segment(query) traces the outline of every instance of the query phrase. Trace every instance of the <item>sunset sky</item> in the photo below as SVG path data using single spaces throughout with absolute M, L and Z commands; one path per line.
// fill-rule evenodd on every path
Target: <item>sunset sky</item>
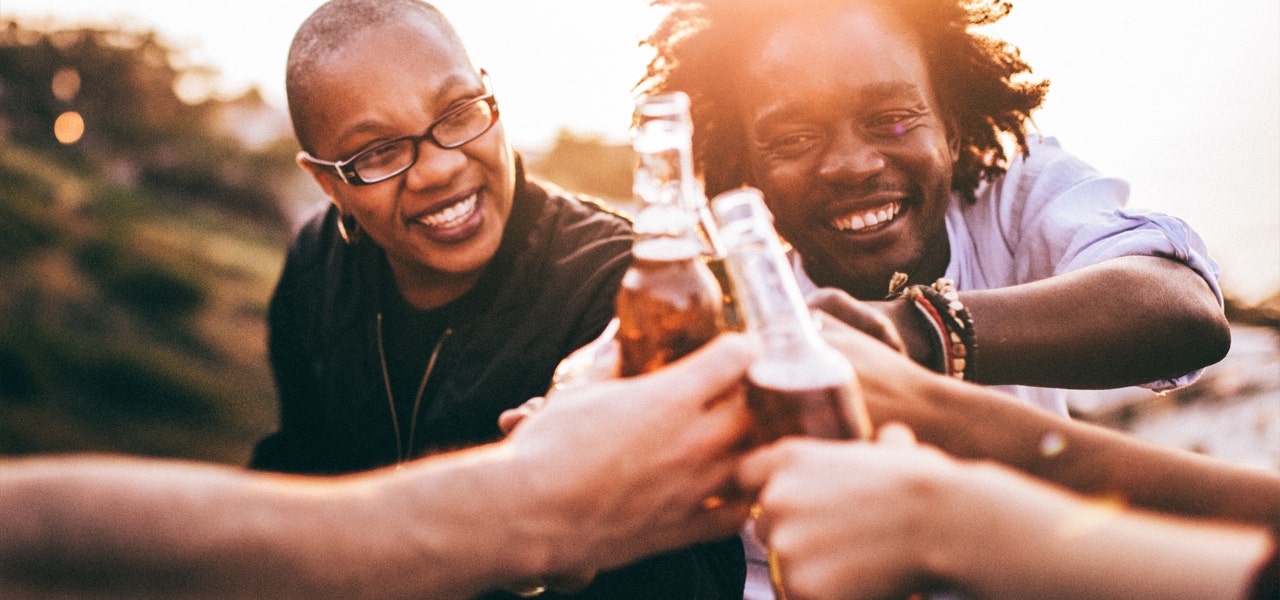
M 1169 212 L 1187 219 L 1201 233 L 1224 268 L 1224 285 L 1251 300 L 1280 289 L 1280 4 L 1273 0 L 1242 0 L 1227 4 L 1134 0 L 1019 0 L 1009 18 L 993 30 L 1019 46 L 1037 74 L 1053 81 L 1047 105 L 1035 118 L 1040 129 L 1101 170 L 1127 179 L 1133 184 L 1133 205 Z M 642 0 L 440 0 L 436 3 L 453 21 L 471 48 L 474 60 L 492 73 L 512 142 L 527 149 L 543 145 L 561 126 L 625 141 L 632 99 L 630 92 L 646 58 L 636 44 L 658 17 Z M 321 0 L 235 0 L 176 2 L 169 0 L 0 0 L 0 15 L 37 27 L 50 16 L 69 22 L 157 29 L 170 45 L 185 49 L 193 62 L 218 68 L 228 94 L 256 85 L 270 102 L 283 106 L 283 67 L 290 36 Z

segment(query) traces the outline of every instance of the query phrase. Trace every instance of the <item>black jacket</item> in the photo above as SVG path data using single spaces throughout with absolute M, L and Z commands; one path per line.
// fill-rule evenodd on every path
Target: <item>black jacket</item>
M 515 199 L 499 250 L 474 289 L 457 302 L 461 309 L 441 343 L 418 420 L 413 455 L 498 440 L 497 416 L 504 410 L 545 393 L 558 360 L 597 336 L 612 317 L 617 286 L 630 260 L 631 231 L 628 220 L 597 205 L 527 180 L 518 168 Z M 330 207 L 304 225 L 291 247 L 269 310 L 269 351 L 281 406 L 279 430 L 257 443 L 251 463 L 252 468 L 293 473 L 340 474 L 394 464 L 398 451 L 378 348 L 377 316 L 383 309 L 380 292 L 389 276 L 384 252 L 370 241 L 347 246 L 336 232 L 337 209 Z M 658 556 L 600 576 L 592 586 L 574 598 L 740 599 L 745 569 L 737 538 Z

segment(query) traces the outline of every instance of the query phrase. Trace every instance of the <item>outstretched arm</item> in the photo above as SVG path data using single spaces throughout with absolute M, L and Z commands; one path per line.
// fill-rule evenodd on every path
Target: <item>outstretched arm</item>
M 550 574 L 587 572 L 615 567 L 661 551 L 733 535 L 747 517 L 747 501 L 727 495 L 749 426 L 740 383 L 751 353 L 739 336 L 725 336 L 659 373 L 562 392 L 556 401 L 526 420 L 503 442 L 373 472 L 326 479 L 248 472 L 220 466 L 120 457 L 45 457 L 0 462 L 0 597 L 243 598 L 310 597 L 378 598 L 465 597 Z M 704 503 L 712 495 L 725 500 L 716 506 Z
M 1280 523 L 1280 473 L 1232 465 L 1191 453 L 1168 449 L 1096 425 L 1064 418 L 1023 404 L 998 391 L 940 376 L 915 364 L 898 352 L 829 316 L 823 315 L 824 336 L 848 357 L 859 376 L 872 419 L 877 423 L 900 421 L 909 425 L 922 440 L 960 457 L 990 459 L 1081 492 L 1115 495 L 1134 505 L 1189 515 L 1210 516 L 1260 523 Z
M 1109 260 L 1059 276 L 1017 286 L 987 290 L 961 291 L 958 295 L 972 316 L 977 343 L 975 381 L 988 384 L 1012 384 L 1081 389 L 1113 388 L 1172 379 L 1221 360 L 1230 346 L 1229 325 L 1213 291 L 1198 273 L 1178 261 L 1152 256 L 1128 256 Z M 921 364 L 934 365 L 938 359 L 930 354 L 928 322 L 905 300 L 869 303 L 887 314 L 901 333 L 910 355 Z
M 1163 516 L 1073 494 L 993 463 L 957 461 L 935 450 L 913 445 L 908 432 L 896 436 L 892 427 L 882 430 L 882 441 L 876 444 L 793 439 L 765 448 L 746 458 L 740 471 L 743 488 L 760 491 L 757 529 L 777 557 L 789 598 L 867 598 L 901 596 L 918 590 L 961 589 L 978 598 L 1165 598 L 1245 600 L 1257 571 L 1274 547 L 1267 528 Z

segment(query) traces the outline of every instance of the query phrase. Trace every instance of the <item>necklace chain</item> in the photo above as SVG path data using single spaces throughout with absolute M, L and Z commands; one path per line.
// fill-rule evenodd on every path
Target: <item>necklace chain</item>
M 416 392 L 411 411 L 409 432 L 407 445 L 402 445 L 400 426 L 390 381 L 383 339 L 383 316 L 380 311 L 376 317 L 378 347 L 381 370 L 389 408 L 395 438 L 397 457 L 397 464 L 405 462 L 412 453 L 421 402 L 426 386 L 434 367 L 445 339 L 452 332 L 450 328 L 445 327 L 431 354 Z

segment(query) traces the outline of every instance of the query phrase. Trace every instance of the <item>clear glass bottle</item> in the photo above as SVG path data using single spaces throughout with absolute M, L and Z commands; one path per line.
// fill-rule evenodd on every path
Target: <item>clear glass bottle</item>
M 631 265 L 623 277 L 616 299 L 616 317 L 598 338 L 561 361 L 553 375 L 552 391 L 617 376 L 631 376 L 654 370 L 697 349 L 726 328 L 725 311 L 729 295 L 709 265 L 714 258 L 717 237 L 704 193 L 692 167 L 692 130 L 688 97 L 682 93 L 648 95 L 637 100 L 633 146 L 637 156 L 632 192 L 643 202 L 634 219 L 635 240 Z
M 645 96 L 637 101 L 634 142 L 637 159 L 632 190 L 643 203 L 636 216 L 632 264 L 623 277 L 616 301 L 621 376 L 630 376 L 654 370 L 697 349 L 725 329 L 724 313 L 725 293 L 704 258 L 707 241 L 700 229 L 700 210 L 707 202 L 692 167 L 692 126 L 687 95 L 678 92 Z
M 871 423 L 849 361 L 824 341 L 803 298 L 760 192 L 751 188 L 741 188 L 718 195 L 711 204 L 726 251 L 726 261 L 748 333 L 758 345 L 758 357 L 748 369 L 748 405 L 755 421 L 754 436 L 757 443 L 766 443 L 788 435 L 805 435 L 836 439 L 858 439 L 871 437 Z

